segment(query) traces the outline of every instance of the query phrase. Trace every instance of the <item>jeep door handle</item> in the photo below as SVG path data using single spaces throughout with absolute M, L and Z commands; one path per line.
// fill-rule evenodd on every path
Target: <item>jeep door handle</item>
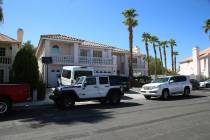
M 94 86 L 94 88 L 99 88 L 96 86 Z
M 110 86 L 106 86 L 104 87 L 108 87 Z

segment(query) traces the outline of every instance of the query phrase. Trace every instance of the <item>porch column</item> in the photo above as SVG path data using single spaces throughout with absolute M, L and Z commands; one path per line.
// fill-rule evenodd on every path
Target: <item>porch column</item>
M 79 47 L 77 43 L 75 43 L 74 46 L 74 55 L 73 53 L 74 59 L 74 65 L 78 65 L 79 63 Z
M 49 40 L 45 40 L 45 44 L 43 45 L 45 45 L 44 50 L 45 48 L 44 55 L 45 56 L 50 56 L 50 41 Z
M 128 56 L 129 55 L 125 54 L 124 59 L 125 59 L 124 62 L 125 62 L 124 67 L 124 71 L 126 76 L 130 75 L 129 74 L 128 69 Z
M 114 54 L 112 60 L 113 58 L 113 74 L 116 75 L 117 75 L 117 56 L 115 55 Z
M 13 64 L 17 51 L 17 45 L 16 44 L 12 44 L 12 57 L 11 58 Z

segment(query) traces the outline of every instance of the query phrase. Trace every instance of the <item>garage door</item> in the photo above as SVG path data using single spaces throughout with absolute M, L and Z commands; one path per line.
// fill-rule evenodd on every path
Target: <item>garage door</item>
M 48 72 L 48 86 L 51 87 L 56 87 L 57 85 L 57 81 L 59 74 L 60 76 L 61 71 L 60 67 L 50 66 L 49 65 Z

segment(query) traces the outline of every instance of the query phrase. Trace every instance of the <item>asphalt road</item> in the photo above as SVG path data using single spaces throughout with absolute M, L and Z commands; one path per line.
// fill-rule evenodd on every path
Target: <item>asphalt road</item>
M 98 103 L 87 102 L 78 104 L 74 109 L 59 111 L 53 106 L 46 106 L 39 108 L 29 109 L 31 108 L 16 108 L 7 118 L 0 118 L 0 140 L 46 140 L 50 139 L 55 140 L 69 140 L 73 139 L 82 140 L 210 140 L 210 90 L 204 89 L 199 91 L 193 91 L 191 96 L 187 98 L 179 97 L 174 97 L 166 102 L 158 99 L 146 100 L 139 94 L 135 93 L 131 94 L 125 96 L 121 104 L 115 107 L 107 105 L 101 105 Z

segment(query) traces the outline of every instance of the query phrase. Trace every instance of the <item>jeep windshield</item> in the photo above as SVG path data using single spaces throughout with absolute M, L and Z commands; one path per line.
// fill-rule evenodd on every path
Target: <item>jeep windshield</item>
M 162 78 L 157 78 L 157 79 L 152 81 L 152 83 L 161 83 L 168 82 L 169 81 L 169 77 L 164 77 Z
M 82 84 L 85 78 L 86 77 L 81 77 L 77 78 L 77 80 L 75 84 L 76 85 Z

